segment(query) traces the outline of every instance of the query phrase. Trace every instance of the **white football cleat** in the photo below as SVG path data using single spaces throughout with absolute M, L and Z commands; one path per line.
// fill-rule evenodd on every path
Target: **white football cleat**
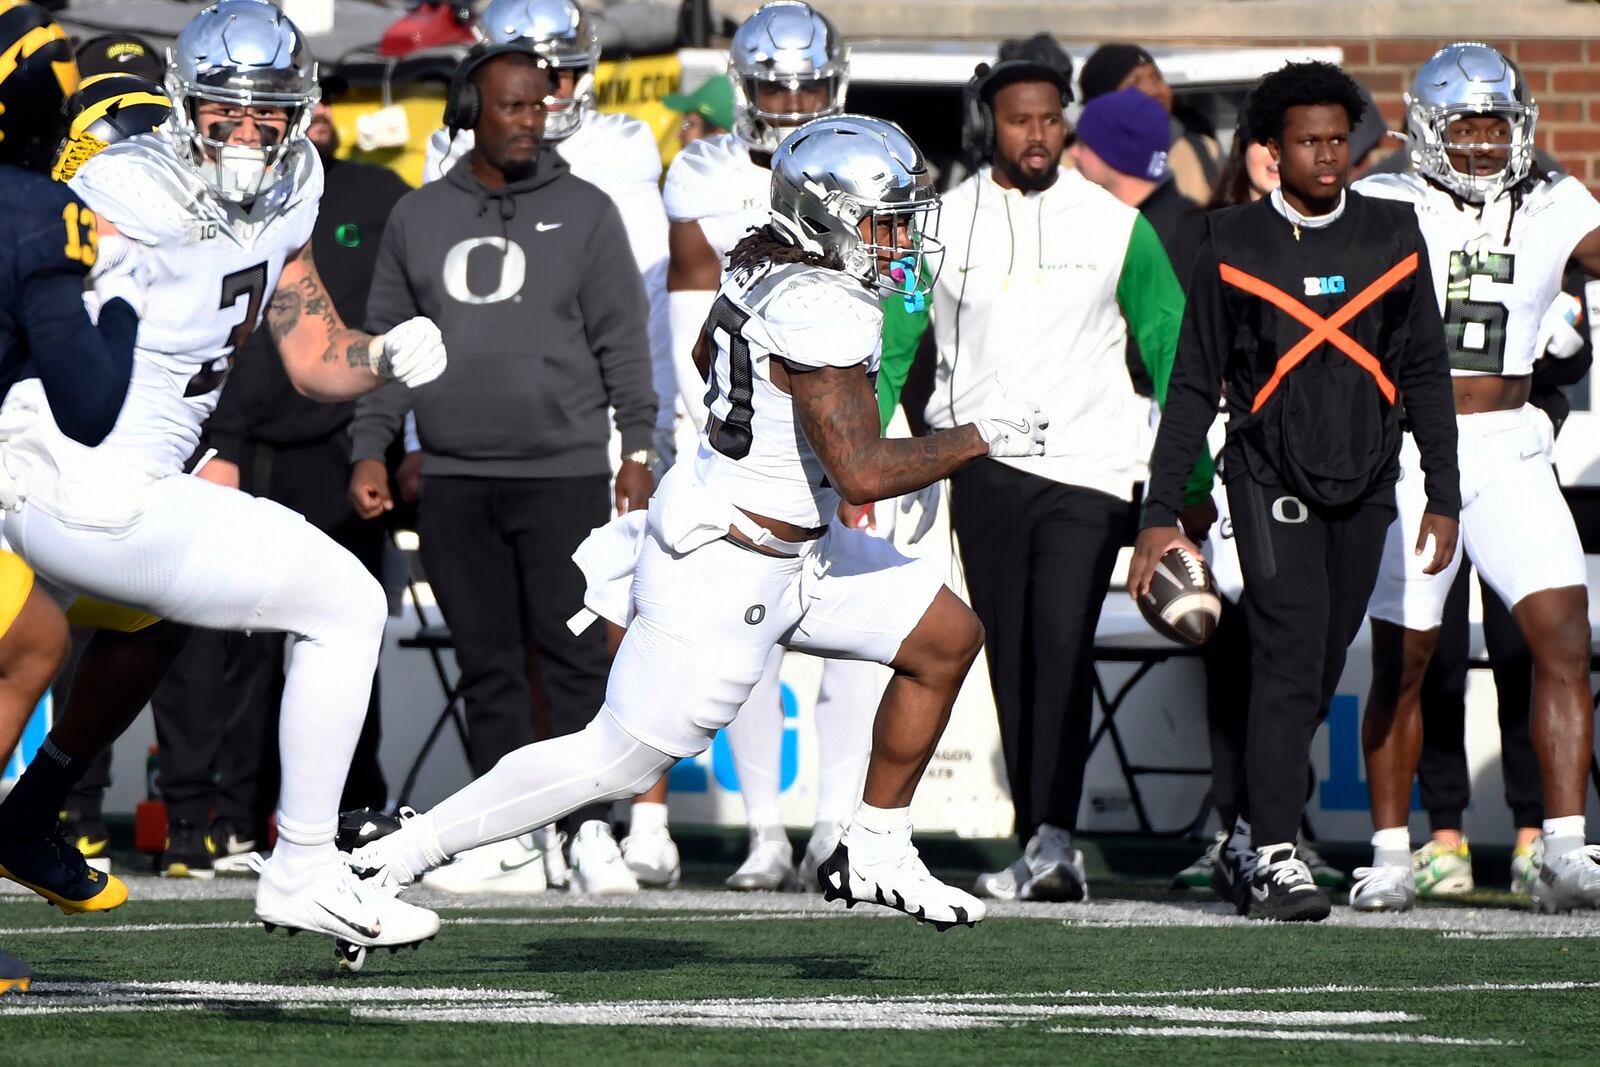
M 848 832 L 828 860 L 820 867 L 819 880 L 825 900 L 843 900 L 848 908 L 859 902 L 873 903 L 903 912 L 942 931 L 959 924 L 972 927 L 986 916 L 986 907 L 982 901 L 933 877 L 922 862 L 914 846 L 908 843 L 904 851 L 886 861 L 870 865 L 853 863 L 850 859 Z
M 979 875 L 975 883 L 974 890 L 977 896 L 1006 901 L 1017 900 L 1026 886 L 1031 873 L 1026 859 L 1020 857 L 1012 864 L 999 872 L 991 872 Z
M 1531 903 L 1535 910 L 1548 913 L 1557 913 L 1582 908 L 1600 907 L 1600 845 L 1590 844 L 1555 857 L 1545 853 L 1538 870 L 1538 876 L 1531 889 Z
M 639 883 L 623 858 L 609 825 L 601 820 L 590 820 L 582 824 L 573 838 L 571 846 L 572 889 L 577 892 L 594 895 L 630 895 L 638 892 Z
M 261 878 L 256 895 L 256 913 L 269 933 L 281 926 L 292 934 L 300 930 L 326 934 L 348 944 L 365 948 L 384 947 L 394 950 L 427 941 L 437 934 L 441 923 L 435 912 L 400 901 L 387 888 L 359 878 L 349 865 L 349 856 L 335 853 L 298 891 L 283 892 L 268 874 Z
M 449 862 L 424 874 L 419 883 L 424 889 L 455 894 L 494 894 L 519 895 L 543 893 L 547 887 L 542 852 L 531 833 L 466 850 L 456 856 Z
M 752 831 L 750 837 L 750 849 L 746 859 L 735 872 L 725 880 L 725 886 L 736 891 L 771 891 L 792 892 L 799 891 L 801 887 L 793 862 L 793 848 L 786 835 L 780 827 Z
M 1417 900 L 1417 892 L 1414 872 L 1410 866 L 1386 865 L 1357 868 L 1354 872 L 1356 880 L 1349 894 L 1350 907 L 1356 911 L 1379 912 L 1404 912 L 1412 910 Z
M 844 825 L 831 821 L 823 821 L 815 824 L 798 868 L 797 873 L 800 890 L 808 892 L 820 891 L 819 869 L 832 854 L 843 834 Z
M 566 835 L 553 824 L 535 831 L 536 844 L 542 849 L 546 883 L 549 888 L 564 889 L 570 887 L 571 873 L 565 853 Z
M 1082 902 L 1088 900 L 1089 894 L 1082 852 L 1072 848 L 1070 835 L 1067 831 L 1048 825 L 1041 825 L 1027 844 L 1023 858 L 1029 872 L 1026 882 L 1018 887 L 1018 899 L 1058 902 Z
M 663 827 L 625 836 L 620 844 L 622 858 L 640 886 L 656 888 L 675 888 L 681 879 L 681 865 L 679 851 L 668 830 Z

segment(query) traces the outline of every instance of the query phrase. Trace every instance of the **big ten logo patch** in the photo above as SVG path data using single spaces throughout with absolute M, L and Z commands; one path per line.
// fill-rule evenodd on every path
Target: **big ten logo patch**
M 1343 294 L 1347 290 L 1344 276 L 1335 275 L 1322 277 L 1307 277 L 1303 279 L 1305 296 L 1313 296 Z
M 679 761 L 669 772 L 668 787 L 670 793 L 708 793 L 713 778 L 720 789 L 727 792 L 740 792 L 737 771 L 727 735 L 724 731 L 717 734 L 711 747 L 709 773 L 703 756 Z M 798 699 L 788 683 L 780 683 L 780 697 L 784 724 L 781 747 L 779 785 L 780 791 L 787 791 L 797 779 L 799 766 L 798 721 Z M 741 714 L 762 714 L 764 709 L 750 707 L 741 710 Z

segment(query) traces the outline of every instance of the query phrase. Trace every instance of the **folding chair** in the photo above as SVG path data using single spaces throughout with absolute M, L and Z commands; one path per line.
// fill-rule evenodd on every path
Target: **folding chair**
M 406 774 L 398 798 L 398 805 L 408 804 L 422 767 L 447 725 L 453 725 L 464 752 L 468 751 L 467 730 L 458 686 L 451 676 L 442 656 L 442 652 L 455 650 L 452 634 L 441 618 L 438 623 L 430 623 L 418 590 L 419 582 L 425 580 L 417 553 L 401 548 L 398 537 L 392 535 L 393 543 L 406 559 L 406 585 L 410 600 L 419 622 L 418 628 L 412 635 L 400 638 L 397 643 L 402 649 L 427 651 L 445 697 L 443 706 Z

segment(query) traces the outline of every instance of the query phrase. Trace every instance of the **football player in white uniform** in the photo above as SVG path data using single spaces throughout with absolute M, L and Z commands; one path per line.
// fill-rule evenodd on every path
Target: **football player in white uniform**
M 576 556 L 590 578 L 587 605 L 628 629 L 611 671 L 605 705 L 585 731 L 524 747 L 452 797 L 354 854 L 383 884 L 404 884 L 453 853 L 541 826 L 582 804 L 634 795 L 678 759 L 696 755 L 739 713 L 775 645 L 890 665 L 895 671 L 877 713 L 863 802 L 819 875 L 828 898 L 879 903 L 943 927 L 982 919 L 982 902 L 929 876 L 911 842 L 909 802 L 951 710 L 959 684 L 982 644 L 982 626 L 930 565 L 834 520 L 841 497 L 857 505 L 919 489 L 984 455 L 1041 455 L 1045 428 L 1035 406 L 1008 400 L 978 421 L 916 440 L 882 440 L 873 385 L 882 333 L 877 291 L 904 292 L 919 285 L 921 261 L 936 243 L 921 234 L 939 199 L 920 151 L 895 125 L 855 115 L 819 120 L 790 136 L 774 153 L 770 225 L 741 241 L 696 349 L 711 381 L 711 412 L 694 461 L 677 464 L 664 479 L 646 514 L 635 512 L 596 532 Z
M 1414 174 L 1369 176 L 1354 186 L 1363 194 L 1413 203 L 1428 246 L 1454 372 L 1462 492 L 1461 539 L 1483 579 L 1507 602 L 1527 638 L 1534 662 L 1533 731 L 1545 789 L 1544 860 L 1531 899 L 1545 911 L 1600 906 L 1600 846 L 1586 845 L 1584 811 L 1592 732 L 1586 568 L 1576 528 L 1554 475 L 1551 457 L 1553 430 L 1547 417 L 1527 403 L 1542 317 L 1559 290 L 1569 257 L 1592 272 L 1600 271 L 1600 205 L 1576 178 L 1532 174 L 1536 105 L 1516 64 L 1488 45 L 1459 42 L 1442 48 L 1421 68 L 1406 99 Z M 1427 556 L 1412 552 L 1403 531 L 1415 528 L 1424 504 L 1417 449 L 1408 436 L 1401 454 L 1398 506 L 1372 602 L 1373 682 L 1362 730 L 1374 821 L 1375 864 L 1358 870 L 1350 902 L 1359 910 L 1404 911 L 1416 900 L 1407 821 L 1421 738 L 1420 688 L 1462 552 L 1438 575 L 1423 574 Z
M 262 873 L 255 910 L 268 928 L 312 929 L 361 946 L 415 944 L 437 933 L 438 916 L 358 884 L 334 847 L 340 791 L 363 720 L 387 611 L 383 591 L 355 559 L 291 510 L 184 474 L 238 346 L 256 325 L 263 308 L 292 382 L 309 396 L 332 401 L 356 397 L 393 378 L 417 386 L 442 374 L 446 355 L 433 322 L 416 318 L 377 338 L 345 326 L 337 314 L 312 262 L 310 238 L 321 188 L 320 162 L 304 136 L 318 95 L 315 64 L 301 32 L 265 0 L 222 0 L 190 20 L 175 45 L 167 85 L 175 110 L 165 127 L 112 145 L 82 165 L 70 186 L 128 250 L 123 263 L 108 267 L 111 280 L 136 267 L 148 281 L 128 398 L 111 433 L 93 450 L 68 439 L 44 416 L 5 444 L 4 460 L 28 492 L 22 511 L 5 522 L 5 537 L 52 587 L 214 630 L 284 631 L 294 641 L 283 694 L 279 738 L 283 771 L 274 855 Z M 38 393 L 6 399 L 10 418 L 44 402 Z
M 734 86 L 735 118 L 733 131 L 698 140 L 686 148 L 669 166 L 664 195 L 670 226 L 671 258 L 667 284 L 679 394 L 690 423 L 703 429 L 707 413 L 692 351 L 722 281 L 729 252 L 749 231 L 767 223 L 772 153 L 787 132 L 819 117 L 841 113 L 848 88 L 848 56 L 836 29 L 824 15 L 800 0 L 772 0 L 753 13 L 739 28 L 730 45 L 729 75 Z M 749 701 L 751 713 L 738 716 L 727 732 L 750 830 L 749 855 L 725 884 L 740 891 L 808 888 L 815 879 L 797 875 L 779 807 L 781 753 L 784 724 L 779 698 L 782 648 L 776 649 Z M 857 803 L 870 735 L 848 728 L 851 712 L 877 703 L 882 680 L 871 667 L 842 662 L 826 664 L 817 709 L 819 743 L 822 749 L 817 818 L 801 869 L 811 874 L 832 852 L 842 828 L 836 820 Z

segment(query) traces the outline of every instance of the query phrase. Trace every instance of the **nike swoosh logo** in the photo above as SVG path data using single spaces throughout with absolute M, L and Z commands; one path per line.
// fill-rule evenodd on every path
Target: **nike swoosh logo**
M 978 269 L 978 266 L 962 266 L 957 268 L 959 274 L 964 274 L 972 270 Z
M 1265 901 L 1269 895 L 1270 891 L 1266 886 L 1256 886 L 1252 885 L 1251 890 L 1252 896 L 1258 900 Z
M 556 223 L 552 224 L 543 222 L 538 222 L 535 227 L 537 232 L 547 232 L 561 227 L 563 223 Z
M 540 855 L 536 855 L 519 863 L 507 863 L 504 859 L 499 862 L 500 871 L 508 873 L 525 867 L 540 859 Z
M 1011 428 L 1020 433 L 1025 433 L 1029 431 L 1028 423 L 999 418 L 994 418 L 989 421 Z
M 329 915 L 349 929 L 362 936 L 373 939 L 379 937 L 381 933 L 381 924 L 375 924 L 371 928 L 354 922 L 330 909 L 325 905 L 319 903 L 320 907 Z

